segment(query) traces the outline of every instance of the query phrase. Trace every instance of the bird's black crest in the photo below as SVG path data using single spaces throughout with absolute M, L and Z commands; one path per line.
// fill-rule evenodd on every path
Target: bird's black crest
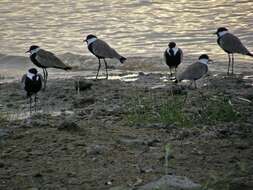
M 88 34 L 90 35 L 87 35 L 86 40 L 88 40 L 92 38 L 98 38 L 94 35 L 92 34 Z
M 176 47 L 176 43 L 175 42 L 171 42 L 168 44 L 169 48 L 173 48 Z
M 216 32 L 217 35 L 220 31 L 221 32 L 228 31 L 228 29 L 224 27 L 219 27 Z
M 36 45 L 32 45 L 31 47 L 30 45 L 29 51 L 39 48 L 40 47 Z
M 36 75 L 38 72 L 36 68 L 32 68 L 28 70 L 29 72 Z
M 199 57 L 199 61 L 201 59 L 208 59 L 209 61 L 209 56 L 207 54 L 203 54 Z

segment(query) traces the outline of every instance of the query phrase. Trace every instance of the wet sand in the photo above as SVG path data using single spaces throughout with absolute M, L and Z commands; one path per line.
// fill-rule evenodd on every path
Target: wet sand
M 92 84 L 91 88 L 82 91 L 78 94 L 75 89 L 75 78 L 69 79 L 57 79 L 49 80 L 47 91 L 39 93 L 39 99 L 38 112 L 29 117 L 27 99 L 18 82 L 0 84 L 1 101 L 0 140 L 0 189 L 74 189 L 105 190 L 115 186 L 124 186 L 134 188 L 147 183 L 165 174 L 165 145 L 171 144 L 171 152 L 167 173 L 188 177 L 195 182 L 222 190 L 228 183 L 232 189 L 241 189 L 248 190 L 253 188 L 253 169 L 252 165 L 253 149 L 253 135 L 252 131 L 253 121 L 253 95 L 252 78 L 239 75 L 228 77 L 221 73 L 217 75 L 213 73 L 198 82 L 199 88 L 195 90 L 187 87 L 188 83 L 182 83 L 177 86 L 173 83 L 163 74 L 149 74 L 139 73 L 136 80 L 85 80 L 82 76 L 78 79 Z M 151 111 L 150 118 L 161 113 L 159 107 L 163 103 L 173 104 L 177 99 L 182 105 L 182 111 L 189 120 L 185 121 L 165 122 L 163 120 L 146 118 L 145 112 Z M 214 120 L 216 111 L 220 108 L 232 115 L 225 115 L 223 119 L 221 114 Z M 133 119 L 136 112 L 140 117 L 143 113 L 143 118 Z M 122 79 L 128 74 L 124 73 L 118 78 Z M 210 112 L 206 108 L 216 108 Z M 252 73 L 245 73 L 245 75 L 252 75 Z M 221 105 L 215 105 L 221 101 Z M 149 108 L 150 104 L 155 106 Z M 169 114 L 171 110 L 166 110 Z

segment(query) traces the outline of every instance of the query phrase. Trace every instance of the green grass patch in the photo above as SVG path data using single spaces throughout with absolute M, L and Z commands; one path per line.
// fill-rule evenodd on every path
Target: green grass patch
M 186 114 L 182 111 L 184 106 L 184 96 L 170 96 L 166 94 L 161 94 L 157 95 L 155 94 L 149 93 L 144 96 L 141 94 L 137 94 L 133 97 L 128 100 L 127 113 L 127 118 L 126 116 L 127 121 L 130 125 L 141 124 L 160 123 L 168 125 L 173 124 L 180 126 L 187 127 L 191 125 L 191 121 Z
M 190 127 L 201 124 L 207 125 L 211 125 L 224 122 L 234 122 L 242 119 L 242 115 L 236 110 L 236 106 L 232 104 L 230 98 L 222 94 L 216 95 L 210 94 L 206 95 L 200 94 L 194 94 L 194 96 L 188 95 L 188 97 L 181 95 L 174 95 L 168 92 L 168 93 L 163 92 L 163 93 L 148 91 L 150 92 L 137 92 L 131 96 L 127 100 L 126 107 L 127 113 L 125 119 L 127 123 L 131 125 L 159 123 L 169 125 L 173 124 L 179 127 Z
M 230 98 L 223 95 L 220 95 L 222 96 L 203 97 L 199 100 L 203 103 L 200 104 L 201 106 L 199 110 L 199 122 L 201 122 L 207 124 L 215 124 L 221 122 L 233 122 L 238 120 L 242 118 L 241 114 L 237 111 L 236 112 L 235 106 L 232 105 Z

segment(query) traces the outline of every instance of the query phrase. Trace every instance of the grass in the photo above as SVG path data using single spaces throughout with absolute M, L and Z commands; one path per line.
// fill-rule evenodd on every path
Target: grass
M 160 93 L 154 92 L 148 91 L 150 92 L 137 92 L 127 100 L 127 110 L 126 119 L 127 123 L 131 125 L 159 123 L 167 125 L 175 125 L 178 127 L 191 127 L 195 125 L 203 124 L 208 125 L 214 125 L 218 123 L 225 122 L 233 122 L 237 121 L 242 118 L 241 114 L 236 110 L 229 97 L 225 96 L 224 94 L 214 95 L 209 94 L 207 95 L 200 94 L 194 99 L 188 95 L 187 100 L 185 96 L 179 95 L 175 95 L 171 93 Z
M 241 114 L 238 112 L 232 104 L 230 98 L 222 94 L 218 96 L 205 96 L 201 95 L 201 99 L 200 97 L 199 102 L 200 105 L 198 122 L 201 122 L 205 124 L 216 124 L 220 122 L 234 122 L 242 118 Z
M 210 172 L 209 177 L 205 183 L 203 185 L 203 190 L 223 190 L 238 189 L 238 185 L 241 186 L 240 183 L 237 185 L 234 183 L 235 176 L 237 176 L 237 178 L 248 176 L 250 176 L 251 175 L 250 166 L 244 162 L 238 162 L 237 164 L 237 168 L 236 170 L 232 170 L 229 172 L 224 174 L 224 173 L 212 171 Z M 249 187 L 247 188 L 241 187 L 241 189 L 249 189 Z
M 127 106 L 128 104 L 127 110 L 128 114 L 127 115 L 127 121 L 130 125 L 141 124 L 160 123 L 168 125 L 173 124 L 180 126 L 190 126 L 191 122 L 187 115 L 182 111 L 184 107 L 184 96 L 169 96 L 166 94 L 159 94 L 157 95 L 153 93 L 149 92 L 148 94 L 137 94 L 128 100 Z

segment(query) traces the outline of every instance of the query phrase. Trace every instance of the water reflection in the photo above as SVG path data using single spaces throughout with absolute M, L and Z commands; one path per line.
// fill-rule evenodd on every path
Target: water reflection
M 211 52 L 211 54 L 224 57 L 223 53 L 216 45 L 216 39 L 212 34 L 218 26 L 226 26 L 243 39 L 248 47 L 253 47 L 252 35 L 253 31 L 252 23 L 253 17 L 252 9 L 253 5 L 253 1 L 227 1 L 223 0 L 191 1 L 182 0 L 180 1 L 173 0 L 169 1 L 157 0 L 147 4 L 137 3 L 137 1 L 132 1 L 109 0 L 92 2 L 88 0 L 70 1 L 51 0 L 43 1 L 36 0 L 22 1 L 2 0 L 0 3 L 1 25 L 0 36 L 1 52 L 8 54 L 18 54 L 23 55 L 24 50 L 32 44 L 36 44 L 54 51 L 58 53 L 71 52 L 79 54 L 90 54 L 82 43 L 82 38 L 89 33 L 93 33 L 109 42 L 122 53 L 130 55 L 160 55 L 162 50 L 166 47 L 168 41 L 173 40 L 177 41 L 187 54 L 199 54 L 198 52 Z

